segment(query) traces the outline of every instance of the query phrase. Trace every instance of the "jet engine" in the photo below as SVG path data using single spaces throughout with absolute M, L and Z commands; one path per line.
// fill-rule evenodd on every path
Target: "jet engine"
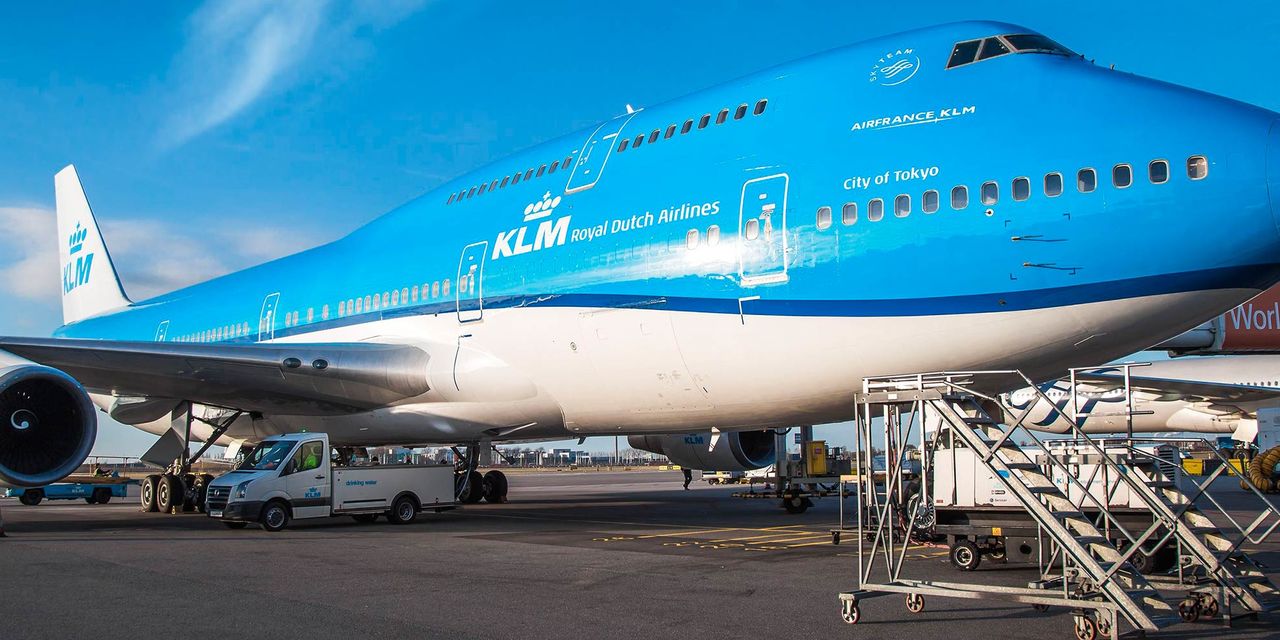
M 774 463 L 776 456 L 774 431 L 756 431 L 723 432 L 714 448 L 709 450 L 712 439 L 712 433 L 628 436 L 628 444 L 633 448 L 666 456 L 671 462 L 684 468 L 706 471 L 744 471 L 762 468 Z
M 79 383 L 62 371 L 34 364 L 21 364 L 0 368 L 0 482 L 17 486 L 41 486 L 58 481 L 74 472 L 86 459 L 95 443 L 97 430 L 97 415 L 87 393 Z

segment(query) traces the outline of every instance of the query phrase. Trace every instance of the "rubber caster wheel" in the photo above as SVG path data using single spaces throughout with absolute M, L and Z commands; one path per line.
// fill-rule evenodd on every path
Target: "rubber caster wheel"
M 860 619 L 860 610 L 857 604 L 851 601 L 845 601 L 842 606 L 841 616 L 844 622 L 848 624 L 856 624 Z
M 1214 598 L 1210 596 L 1206 596 L 1200 603 L 1201 612 L 1201 616 L 1205 618 L 1216 618 L 1220 612 L 1219 602 Z
M 790 514 L 803 514 L 812 504 L 808 498 L 797 496 L 792 496 L 783 499 L 783 506 L 786 512 Z
M 922 594 L 908 594 L 906 597 L 906 606 L 909 612 L 917 614 L 923 612 L 926 605 Z
M 953 566 L 962 571 L 972 571 L 978 568 L 981 562 L 981 556 L 977 547 L 973 542 L 966 540 L 962 540 L 957 542 L 951 547 L 949 557 Z
M 1074 631 L 1074 635 L 1077 640 L 1097 640 L 1098 636 L 1098 627 L 1094 620 L 1086 616 L 1078 616 L 1075 618 Z
M 1201 608 L 1198 602 L 1193 598 L 1189 598 L 1180 602 L 1178 606 L 1178 613 L 1181 619 L 1186 622 L 1194 622 L 1199 619 L 1201 612 Z

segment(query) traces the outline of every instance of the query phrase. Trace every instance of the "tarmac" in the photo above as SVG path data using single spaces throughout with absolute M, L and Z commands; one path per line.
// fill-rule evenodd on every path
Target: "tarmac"
M 144 514 L 133 499 L 102 505 L 57 500 L 29 508 L 0 498 L 9 537 L 0 540 L 0 639 L 125 638 L 403 638 L 497 639 L 786 638 L 1072 638 L 1071 615 L 1064 609 L 1041 613 L 1019 604 L 928 598 L 922 614 L 908 613 L 901 596 L 888 595 L 863 602 L 861 622 L 851 627 L 840 619 L 837 594 L 855 586 L 856 549 L 849 540 L 833 546 L 829 530 L 838 524 L 838 500 L 826 497 L 803 515 L 787 515 L 774 501 L 731 498 L 741 487 L 711 487 L 700 481 L 684 492 L 680 472 L 629 472 L 511 474 L 511 502 L 499 505 L 481 504 L 442 514 L 424 513 L 413 525 L 358 524 L 348 518 L 301 522 L 275 535 L 254 527 L 235 532 L 201 515 Z M 975 573 L 961 573 L 948 565 L 945 548 L 918 546 L 910 550 L 909 576 L 946 581 L 979 580 L 1021 586 L 1036 576 L 1026 565 L 985 564 Z M 1155 635 L 1160 638 L 1273 638 L 1280 635 L 1280 613 L 1223 627 L 1221 620 L 1176 625 Z M 1249 549 L 1270 566 L 1280 567 L 1280 543 Z

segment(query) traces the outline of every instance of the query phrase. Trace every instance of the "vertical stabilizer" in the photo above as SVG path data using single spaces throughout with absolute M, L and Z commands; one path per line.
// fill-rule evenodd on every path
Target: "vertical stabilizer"
M 129 304 L 88 203 L 74 166 L 69 165 L 55 175 L 55 186 L 63 316 L 64 323 L 69 324 L 97 314 L 123 307 Z

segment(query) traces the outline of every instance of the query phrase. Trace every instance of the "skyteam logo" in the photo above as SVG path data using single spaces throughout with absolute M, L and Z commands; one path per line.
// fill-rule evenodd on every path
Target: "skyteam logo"
M 528 223 L 541 220 L 534 234 L 532 243 L 528 243 L 529 225 L 499 232 L 494 243 L 494 248 L 491 259 L 495 260 L 506 257 L 528 253 L 566 244 L 571 216 L 563 216 L 551 221 L 554 210 L 561 204 L 562 196 L 553 197 L 549 191 L 544 194 L 541 200 L 527 205 L 524 211 L 523 222 Z
M 885 86 L 894 86 L 907 82 L 917 73 L 921 65 L 919 56 L 915 55 L 913 49 L 908 48 L 889 52 L 883 55 L 875 64 L 870 73 L 870 81 Z
M 77 223 L 75 229 L 68 238 L 69 260 L 63 267 L 63 286 L 64 294 L 69 293 L 81 286 L 88 284 L 91 273 L 91 266 L 94 255 L 92 252 L 82 253 L 87 236 L 88 230 Z

